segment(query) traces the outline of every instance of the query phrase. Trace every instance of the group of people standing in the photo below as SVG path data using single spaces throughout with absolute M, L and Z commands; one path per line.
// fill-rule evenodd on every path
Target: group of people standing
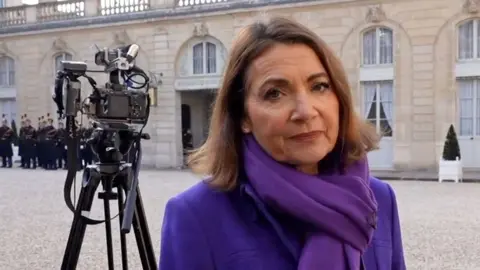
M 4 115 L 0 129 L 0 156 L 2 160 L 1 167 L 6 168 L 13 168 L 13 146 L 16 141 L 18 145 L 18 154 L 21 160 L 20 167 L 27 169 L 35 169 L 38 167 L 48 170 L 66 169 L 67 160 L 66 131 L 62 122 L 58 122 L 58 128 L 54 127 L 52 119 L 48 113 L 46 117 L 42 116 L 38 118 L 38 123 L 37 128 L 33 127 L 29 118 L 26 114 L 21 117 L 21 127 L 18 134 L 9 125 Z M 87 165 L 93 163 L 94 155 L 90 147 L 87 147 L 86 141 L 93 132 L 93 127 L 84 128 L 79 124 L 78 135 L 79 139 L 78 164 L 77 168 L 81 169 Z

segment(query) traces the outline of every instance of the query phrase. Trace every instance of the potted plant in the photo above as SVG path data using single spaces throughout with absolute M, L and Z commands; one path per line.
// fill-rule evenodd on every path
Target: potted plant
M 463 171 L 459 144 L 456 133 L 454 129 L 453 125 L 450 125 L 446 138 L 443 151 L 442 157 L 439 162 L 439 182 L 442 182 L 444 180 L 452 180 L 456 182 L 462 181 L 463 175 Z

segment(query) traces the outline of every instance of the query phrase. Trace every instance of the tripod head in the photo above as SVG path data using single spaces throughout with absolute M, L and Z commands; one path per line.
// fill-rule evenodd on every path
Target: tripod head
M 87 140 L 87 144 L 89 144 L 94 152 L 98 157 L 101 163 L 108 163 L 108 164 L 121 162 L 123 157 L 128 154 L 131 150 L 136 140 L 140 139 L 149 140 L 150 138 L 149 134 L 147 133 L 138 134 L 134 132 L 126 130 L 115 131 L 117 132 L 106 130 L 96 129 L 92 134 L 92 136 Z

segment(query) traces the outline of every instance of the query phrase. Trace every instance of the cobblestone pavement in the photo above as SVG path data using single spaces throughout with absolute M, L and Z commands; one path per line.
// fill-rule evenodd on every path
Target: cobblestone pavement
M 396 192 L 402 221 L 404 242 L 408 269 L 431 270 L 480 270 L 480 184 L 463 184 L 424 182 L 390 181 Z M 63 184 L 66 171 L 29 171 L 17 169 L 2 169 L 0 173 L 0 244 L 0 269 L 18 270 L 31 269 L 59 269 L 72 219 L 72 215 L 66 207 L 63 197 Z M 194 184 L 198 180 L 188 172 L 164 171 L 141 171 L 140 184 L 156 254 L 159 252 L 160 232 L 164 206 L 168 198 Z M 103 225 L 88 226 L 79 262 L 78 269 L 107 269 L 104 229 Z M 133 232 L 126 237 L 129 245 L 129 264 L 131 269 L 141 269 L 136 248 Z M 117 263 L 116 269 L 120 269 L 119 257 L 118 222 L 114 220 L 113 225 L 115 254 Z M 95 199 L 92 216 L 101 220 L 103 212 L 101 201 Z M 112 203 L 113 214 L 117 213 L 117 205 Z

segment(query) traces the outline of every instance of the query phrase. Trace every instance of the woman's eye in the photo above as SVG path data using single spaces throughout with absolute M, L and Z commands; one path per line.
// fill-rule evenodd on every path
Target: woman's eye
M 281 91 L 277 89 L 273 88 L 273 89 L 268 90 L 265 95 L 265 99 L 270 99 L 268 100 L 277 99 L 281 96 Z
M 330 89 L 330 84 L 326 82 L 320 82 L 322 83 L 318 83 L 314 85 L 312 90 L 317 91 L 325 91 Z

